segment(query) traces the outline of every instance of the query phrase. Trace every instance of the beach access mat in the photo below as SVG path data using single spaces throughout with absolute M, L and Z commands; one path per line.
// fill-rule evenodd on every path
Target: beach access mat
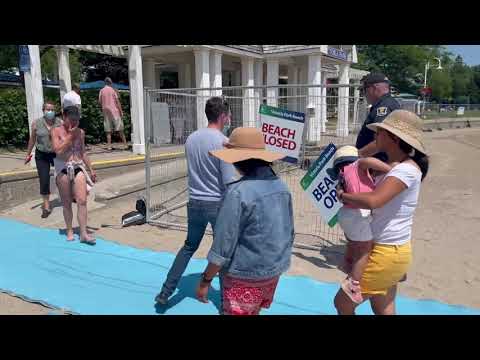
M 80 244 L 77 236 L 75 242 L 69 242 L 56 230 L 41 228 L 18 222 L 0 218 L 0 291 L 34 302 L 75 314 L 180 314 L 218 315 L 219 299 L 219 284 L 216 278 L 209 293 L 210 302 L 206 304 L 197 301 L 194 295 L 200 276 L 206 265 L 206 260 L 193 259 L 179 284 L 179 288 L 167 307 L 155 307 L 154 298 L 159 291 L 174 257 L 172 253 L 158 252 L 121 245 L 115 242 L 97 239 L 97 246 Z M 281 314 L 296 315 L 319 315 L 336 314 L 332 299 L 339 288 L 338 284 L 320 282 L 307 277 L 282 276 L 271 308 L 261 313 L 267 315 Z M 446 314 L 450 315 L 471 314 L 480 314 L 480 310 L 444 304 L 436 301 L 413 299 L 399 296 L 397 300 L 397 310 L 399 314 Z M 371 314 L 370 305 L 364 304 L 358 308 L 357 314 Z

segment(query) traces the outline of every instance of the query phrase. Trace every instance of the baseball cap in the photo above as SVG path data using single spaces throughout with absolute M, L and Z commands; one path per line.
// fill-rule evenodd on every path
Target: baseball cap
M 386 76 L 382 73 L 370 73 L 362 78 L 361 81 L 363 89 L 367 86 L 372 85 L 378 83 L 386 83 L 390 84 L 391 83 L 387 76 Z

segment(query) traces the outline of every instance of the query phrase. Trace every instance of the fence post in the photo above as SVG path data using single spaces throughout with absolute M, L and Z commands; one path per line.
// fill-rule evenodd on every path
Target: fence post
M 145 189 L 146 203 L 146 221 L 149 222 L 151 217 L 150 211 L 151 207 L 151 142 L 152 130 L 151 107 L 151 93 L 148 89 L 144 89 L 144 100 L 145 138 L 145 169 L 146 185 Z

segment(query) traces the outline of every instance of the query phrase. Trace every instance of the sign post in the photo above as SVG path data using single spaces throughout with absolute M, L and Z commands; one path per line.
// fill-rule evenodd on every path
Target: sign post
M 260 107 L 261 130 L 263 135 L 267 150 L 287 155 L 283 160 L 287 162 L 294 163 L 298 161 L 303 140 L 303 135 L 305 119 L 305 113 L 291 111 L 262 104 Z
M 320 155 L 307 172 L 305 176 L 301 179 L 300 183 L 303 189 L 314 204 L 319 210 L 322 217 L 327 224 L 332 228 L 337 222 L 337 213 L 343 205 L 337 198 L 336 187 L 339 181 L 331 179 L 327 172 L 327 170 L 333 167 L 333 158 L 336 151 L 336 148 L 334 144 L 329 144 Z

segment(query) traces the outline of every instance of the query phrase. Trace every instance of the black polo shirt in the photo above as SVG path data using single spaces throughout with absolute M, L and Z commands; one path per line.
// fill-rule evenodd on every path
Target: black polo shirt
M 375 132 L 367 128 L 369 124 L 382 122 L 388 114 L 395 110 L 400 109 L 400 105 L 389 93 L 384 95 L 374 104 L 373 104 L 367 117 L 363 124 L 361 129 L 357 137 L 356 146 L 359 150 L 360 149 L 372 142 L 375 138 Z M 379 157 L 383 159 L 383 156 Z

